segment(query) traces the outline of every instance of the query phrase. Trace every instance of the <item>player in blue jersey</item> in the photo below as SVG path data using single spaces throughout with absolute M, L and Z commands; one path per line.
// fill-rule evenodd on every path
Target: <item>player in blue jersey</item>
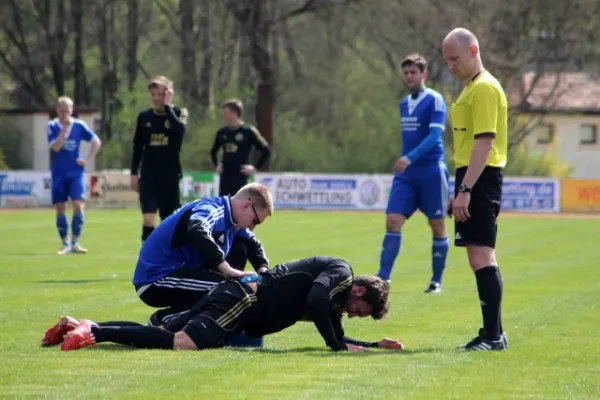
M 248 249 L 247 258 L 257 272 L 267 269 L 269 263 L 262 245 L 255 237 L 253 233 L 254 228 L 272 215 L 274 209 L 272 195 L 266 186 L 254 182 L 243 187 L 233 196 L 204 198 L 187 204 L 165 219 L 150 235 L 142 246 L 133 279 L 133 283 L 140 299 L 147 305 L 158 308 L 167 307 L 170 314 L 180 309 L 188 309 L 225 277 L 238 278 L 255 273 L 242 271 L 232 267 L 226 260 L 235 236 L 245 241 Z
M 79 242 L 84 222 L 84 206 L 86 186 L 85 181 L 85 166 L 93 160 L 101 146 L 101 141 L 87 126 L 84 121 L 72 117 L 73 111 L 73 101 L 68 97 L 59 97 L 56 109 L 58 117 L 48 123 L 47 130 L 48 142 L 52 151 L 51 160 L 52 201 L 56 209 L 56 226 L 63 244 L 57 254 L 63 255 L 70 252 L 87 253 L 86 249 L 81 246 Z M 66 215 L 66 203 L 70 197 L 73 205 L 73 214 L 71 224 L 72 233 L 70 243 L 68 239 L 69 224 Z M 80 145 L 81 141 L 91 142 L 91 147 L 86 158 L 82 158 L 80 154 Z
M 444 159 L 444 149 L 442 135 L 446 120 L 446 104 L 441 94 L 425 86 L 427 62 L 420 54 L 411 54 L 404 59 L 401 65 L 405 84 L 411 94 L 403 99 L 400 104 L 400 110 L 402 134 L 402 155 L 394 165 L 395 173 L 386 211 L 386 231 L 381 251 L 379 276 L 389 281 L 394 263 L 401 249 L 403 225 L 418 208 L 427 216 L 433 234 L 432 255 L 432 264 L 433 274 L 426 292 L 436 293 L 441 291 L 442 274 L 445 267 L 449 244 L 444 218 L 448 197 L 448 172 Z

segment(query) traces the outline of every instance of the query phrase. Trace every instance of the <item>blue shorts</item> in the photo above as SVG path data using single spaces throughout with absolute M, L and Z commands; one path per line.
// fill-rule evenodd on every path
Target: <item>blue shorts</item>
M 66 175 L 62 176 L 52 175 L 52 204 L 62 203 L 67 202 L 69 198 L 72 200 L 85 200 L 85 195 L 86 187 L 84 174 L 75 174 L 73 175 Z
M 402 214 L 408 219 L 418 208 L 430 219 L 438 219 L 445 218 L 447 203 L 449 199 L 448 190 L 448 186 L 449 174 L 445 163 L 418 165 L 412 165 L 407 168 L 403 174 L 396 173 L 393 180 L 386 211 L 387 214 Z

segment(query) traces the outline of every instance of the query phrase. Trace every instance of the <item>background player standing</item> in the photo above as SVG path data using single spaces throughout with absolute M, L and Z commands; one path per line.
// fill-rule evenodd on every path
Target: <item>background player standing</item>
M 218 130 L 211 151 L 211 158 L 217 172 L 220 176 L 219 196 L 233 195 L 242 187 L 248 183 L 250 175 L 263 167 L 269 158 L 271 150 L 268 144 L 255 127 L 245 123 L 241 118 L 243 111 L 243 103 L 236 98 L 225 102 L 222 106 L 223 119 L 227 126 Z M 261 151 L 261 155 L 255 166 L 249 163 L 250 156 L 253 146 Z M 223 150 L 222 161 L 218 160 L 218 154 L 221 149 Z
M 386 212 L 386 231 L 381 251 L 379 277 L 389 281 L 394 263 L 401 249 L 403 225 L 418 208 L 427 216 L 433 234 L 432 255 L 432 264 L 433 274 L 427 292 L 440 292 L 443 271 L 445 267 L 449 244 L 444 218 L 448 196 L 448 172 L 444 159 L 444 149 L 442 135 L 446 120 L 446 104 L 441 94 L 425 86 L 427 62 L 420 54 L 411 54 L 404 59 L 401 65 L 405 84 L 411 94 L 403 99 L 400 104 L 403 156 L 394 164 L 395 172 Z
M 151 96 L 153 108 L 143 111 L 138 115 L 134 140 L 131 168 L 131 185 L 134 190 L 138 191 L 143 218 L 142 243 L 146 240 L 156 225 L 156 213 L 158 209 L 162 221 L 180 207 L 180 199 L 179 184 L 182 174 L 180 159 L 180 152 L 188 117 L 188 109 L 175 107 L 171 105 L 174 93 L 173 82 L 164 76 L 154 77 L 147 86 Z
M 456 167 L 455 195 L 449 201 L 448 208 L 455 219 L 455 246 L 466 247 L 468 259 L 476 279 L 483 320 L 483 328 L 479 330 L 479 334 L 462 348 L 467 351 L 478 350 L 503 350 L 508 347 L 506 335 L 503 330 L 501 319 L 501 307 L 503 292 L 503 284 L 495 253 L 497 230 L 497 218 L 500 213 L 503 178 L 503 169 L 506 165 L 508 152 L 507 143 L 508 109 L 506 96 L 500 83 L 482 65 L 479 43 L 473 33 L 463 28 L 457 28 L 448 34 L 442 44 L 443 54 L 451 73 L 466 84 L 452 108 L 451 115 L 454 138 L 454 156 Z
M 271 151 L 268 144 L 255 127 L 245 123 L 241 118 L 243 111 L 243 103 L 237 99 L 232 99 L 225 102 L 222 106 L 222 115 L 226 126 L 218 130 L 211 151 L 211 158 L 217 172 L 220 176 L 219 196 L 232 196 L 242 187 L 248 183 L 251 175 L 263 167 L 269 158 Z M 228 263 L 234 268 L 241 270 L 245 268 L 249 244 L 245 237 L 236 237 L 227 259 Z M 255 166 L 251 165 L 249 160 L 253 148 L 257 148 L 261 153 L 260 157 Z M 221 148 L 223 152 L 222 161 L 217 158 Z
M 56 209 L 56 226 L 63 245 L 57 253 L 63 255 L 71 251 L 77 253 L 87 253 L 86 249 L 81 246 L 78 241 L 81 234 L 84 222 L 84 206 L 86 186 L 85 181 L 85 166 L 93 160 L 101 146 L 101 141 L 87 126 L 82 120 L 72 117 L 73 111 L 73 101 L 68 97 L 63 96 L 58 99 L 56 110 L 58 117 L 48 123 L 47 132 L 49 145 L 52 151 L 51 162 L 52 199 Z M 71 243 L 69 245 L 68 236 L 69 225 L 66 215 L 66 203 L 70 197 L 73 204 L 73 213 L 71 225 L 72 231 Z M 91 142 L 91 148 L 86 158 L 80 158 L 80 144 L 82 140 Z

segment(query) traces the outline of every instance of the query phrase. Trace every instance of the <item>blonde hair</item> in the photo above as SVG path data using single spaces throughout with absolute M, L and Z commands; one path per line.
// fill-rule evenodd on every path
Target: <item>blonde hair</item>
M 74 104 L 72 99 L 70 97 L 66 96 L 60 96 L 57 100 L 57 105 L 59 105 L 64 104 L 68 106 L 73 107 Z
M 237 193 L 233 197 L 240 200 L 249 199 L 256 208 L 263 210 L 267 210 L 269 216 L 272 216 L 274 212 L 274 205 L 272 195 L 268 187 L 262 184 L 258 183 L 249 183 L 239 189 Z
M 163 87 L 167 89 L 172 89 L 173 87 L 173 83 L 170 79 L 165 76 L 160 75 L 154 77 L 149 81 L 148 86 L 148 90 L 149 90 L 156 87 Z

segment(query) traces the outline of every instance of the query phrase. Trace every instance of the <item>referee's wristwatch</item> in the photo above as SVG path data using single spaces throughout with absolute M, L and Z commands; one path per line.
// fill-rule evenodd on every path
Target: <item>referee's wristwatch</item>
M 462 183 L 461 183 L 459 187 L 459 192 L 471 193 L 472 189 L 468 187 Z

